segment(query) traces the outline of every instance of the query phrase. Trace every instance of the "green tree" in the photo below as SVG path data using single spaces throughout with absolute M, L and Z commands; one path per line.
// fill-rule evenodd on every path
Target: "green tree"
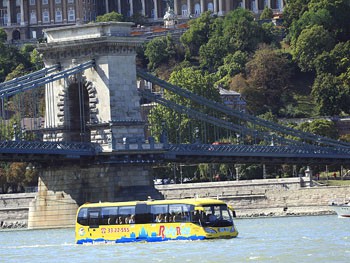
M 30 61 L 33 66 L 34 71 L 35 70 L 39 70 L 43 68 L 44 66 L 44 64 L 41 56 L 39 52 L 35 49 L 30 53 Z
M 332 71 L 327 71 L 336 74 L 337 75 L 341 74 L 347 71 L 350 67 L 350 41 L 346 41 L 348 42 L 341 42 L 336 45 L 330 53 L 330 57 L 333 63 L 329 63 Z
M 181 43 L 183 44 L 186 50 L 186 57 L 189 58 L 198 55 L 200 47 L 204 44 L 207 43 L 214 30 L 217 25 L 215 18 L 210 11 L 202 13 L 200 17 L 189 21 L 189 28 L 180 38 Z
M 144 53 L 148 60 L 149 61 L 148 66 L 149 69 L 153 70 L 159 66 L 159 65 L 168 61 L 176 55 L 175 49 L 175 45 L 171 35 L 167 35 L 166 37 L 159 37 L 155 38 L 148 42 L 146 46 L 145 53 Z
M 311 122 L 304 122 L 298 125 L 297 128 L 298 129 L 302 131 L 311 133 L 335 139 L 337 139 L 339 135 L 335 123 L 331 121 L 323 119 L 316 119 L 318 120 L 314 120 Z
M 273 17 L 273 10 L 267 6 L 266 5 L 263 11 L 260 16 L 260 19 L 263 20 L 268 19 L 272 19 Z
M 9 169 L 7 171 L 7 182 L 10 186 L 11 185 L 13 191 L 16 192 L 18 188 L 22 188 L 24 187 L 25 175 L 26 167 L 26 163 L 25 163 L 14 162 L 9 165 Z
M 4 29 L 2 28 L 0 28 L 0 43 L 3 43 L 7 41 L 7 35 Z
M 216 71 L 219 66 L 223 64 L 223 58 L 227 55 L 226 42 L 224 38 L 219 36 L 217 37 L 213 37 L 205 44 L 201 46 L 199 51 L 200 57 L 200 65 L 203 69 L 207 69 L 208 71 L 212 72 Z
M 302 31 L 296 42 L 294 53 L 294 57 L 297 61 L 300 68 L 304 71 L 315 71 L 315 61 L 317 57 L 325 51 L 331 51 L 334 45 L 334 39 L 329 32 L 325 30 L 322 26 L 315 25 L 310 28 L 307 28 Z
M 28 65 L 29 65 L 27 58 L 14 46 L 10 46 L 6 45 L 5 44 L 0 42 L 0 82 L 4 81 L 7 75 L 8 74 L 16 68 L 19 64 Z
M 291 40 L 291 44 L 294 46 L 301 33 L 304 29 L 307 29 L 313 26 L 321 26 L 326 30 L 331 27 L 330 25 L 332 20 L 331 16 L 328 10 L 322 9 L 320 10 L 315 11 L 317 12 L 310 11 L 306 11 L 299 20 L 294 21 L 290 28 L 289 29 L 289 36 Z
M 231 12 L 226 15 L 224 19 L 223 26 L 223 35 L 226 40 L 227 45 L 227 49 L 233 52 L 238 50 L 250 52 L 255 50 L 258 44 L 263 41 L 263 31 L 261 27 L 255 20 L 253 14 L 249 10 L 238 8 Z
M 224 63 L 219 67 L 216 73 L 216 78 L 219 80 L 215 83 L 221 85 L 225 88 L 228 88 L 233 77 L 236 75 L 245 71 L 245 66 L 248 60 L 248 55 L 246 52 L 238 51 L 237 51 L 233 54 L 231 53 L 227 55 L 224 59 Z
M 152 109 L 149 116 L 149 120 L 151 127 L 152 135 L 160 138 L 162 131 L 162 122 L 164 122 L 164 126 L 167 130 L 170 142 L 178 142 L 181 138 L 181 142 L 194 142 L 195 134 L 195 127 L 201 127 L 202 123 L 199 121 L 194 121 L 184 114 L 179 114 L 164 106 L 159 105 Z M 213 81 L 211 76 L 193 68 L 182 68 L 172 72 L 169 81 L 171 83 L 199 95 L 216 101 L 220 101 L 220 98 L 218 90 L 214 88 Z M 205 113 L 211 114 L 211 111 L 195 103 L 176 94 L 165 91 L 164 96 L 167 99 L 183 106 L 201 111 Z M 209 133 L 208 138 L 209 142 L 213 140 L 213 134 L 211 138 Z M 208 133 L 212 131 L 208 128 Z
M 100 16 L 97 16 L 96 18 L 96 22 L 119 22 L 123 21 L 123 16 L 120 14 L 114 11 L 111 12 Z
M 309 0 L 288 0 L 288 4 L 285 7 L 283 11 L 283 16 L 285 23 L 286 27 L 290 27 L 292 23 L 300 18 L 304 12 L 308 10 L 308 3 L 311 1 Z
M 333 32 L 334 36 L 337 41 L 344 42 L 350 40 L 350 19 L 349 15 L 350 11 L 350 2 L 347 0 L 310 0 L 309 7 L 310 11 L 317 12 L 320 10 L 327 10 L 331 18 L 323 24 L 322 24 L 328 31 Z
M 317 76 L 313 85 L 312 90 L 312 95 L 316 101 L 319 112 L 319 114 L 329 116 L 338 115 L 341 113 L 343 101 L 345 95 L 341 87 L 341 83 L 338 78 L 328 73 L 324 73 Z
M 261 114 L 270 111 L 274 114 L 278 113 L 280 108 L 284 106 L 290 99 L 292 88 L 291 84 L 292 70 L 291 62 L 281 54 L 276 53 L 274 50 L 268 49 L 263 49 L 256 52 L 252 60 L 249 61 L 246 66 L 247 74 L 247 80 L 249 85 L 247 89 L 242 90 L 242 94 L 246 101 L 249 109 L 256 114 Z

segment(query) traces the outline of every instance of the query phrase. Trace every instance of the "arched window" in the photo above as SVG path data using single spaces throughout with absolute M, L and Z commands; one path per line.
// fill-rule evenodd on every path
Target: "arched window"
M 212 2 L 208 3 L 208 11 L 214 12 L 214 7 Z
M 182 12 L 182 16 L 186 17 L 187 15 L 188 17 L 188 12 L 187 5 L 182 5 L 182 9 L 181 7 Z
M 20 34 L 19 30 L 14 30 L 12 34 L 12 39 L 15 40 L 20 40 Z

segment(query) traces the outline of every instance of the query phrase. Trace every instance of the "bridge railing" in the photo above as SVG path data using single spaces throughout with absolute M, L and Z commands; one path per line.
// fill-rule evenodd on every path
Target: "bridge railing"
M 91 156 L 96 155 L 99 150 L 99 145 L 90 143 L 66 142 L 53 142 L 31 141 L 21 141 L 0 141 L 0 154 L 5 154 L 3 153 L 9 154 L 13 153 L 14 154 L 59 154 L 57 155 L 64 154 L 75 154 Z

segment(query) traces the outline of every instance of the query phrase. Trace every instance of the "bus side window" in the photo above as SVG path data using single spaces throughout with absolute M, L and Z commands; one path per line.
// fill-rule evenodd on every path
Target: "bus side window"
M 107 225 L 116 224 L 116 219 L 117 215 L 118 207 L 102 207 L 100 217 L 101 217 L 100 224 L 103 225 Z

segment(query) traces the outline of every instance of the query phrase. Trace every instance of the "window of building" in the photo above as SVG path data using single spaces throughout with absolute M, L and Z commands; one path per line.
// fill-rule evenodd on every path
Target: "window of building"
M 61 0 L 55 0 L 56 5 L 57 4 L 61 4 Z
M 56 9 L 55 16 L 55 21 L 58 22 L 62 22 L 62 11 L 60 9 Z
M 181 7 L 182 11 L 182 16 L 188 16 L 188 12 L 187 5 L 182 5 L 182 9 Z
M 20 6 L 20 0 L 16 0 L 16 6 Z
M 74 3 L 74 0 L 68 0 L 68 3 Z
M 213 3 L 208 3 L 208 11 L 214 12 L 214 10 Z
M 37 34 L 36 31 L 32 31 L 32 38 L 35 39 L 37 38 Z
M 42 0 L 42 4 L 44 5 L 48 5 L 48 0 Z
M 283 0 L 277 0 L 276 3 L 276 9 L 281 10 L 282 4 L 281 6 L 281 1 Z
M 73 8 L 69 8 L 68 13 L 68 21 L 75 21 L 75 10 Z
M 3 7 L 7 7 L 9 2 L 9 0 L 3 0 Z
M 8 21 L 8 16 L 6 12 L 3 16 L 4 25 L 7 25 Z
M 198 4 L 195 4 L 195 11 L 194 9 L 195 12 L 196 17 L 197 16 L 201 14 L 201 9 L 200 4 L 196 3 Z
M 44 10 L 43 13 L 43 23 L 49 23 L 50 21 L 49 11 L 48 10 Z
M 30 14 L 30 23 L 32 24 L 36 24 L 37 22 L 37 18 L 36 11 L 34 10 L 32 10 Z
M 30 0 L 29 3 L 31 5 L 35 5 L 36 4 L 36 0 Z
M 21 22 L 21 13 L 17 13 L 16 16 L 16 20 L 19 25 Z

